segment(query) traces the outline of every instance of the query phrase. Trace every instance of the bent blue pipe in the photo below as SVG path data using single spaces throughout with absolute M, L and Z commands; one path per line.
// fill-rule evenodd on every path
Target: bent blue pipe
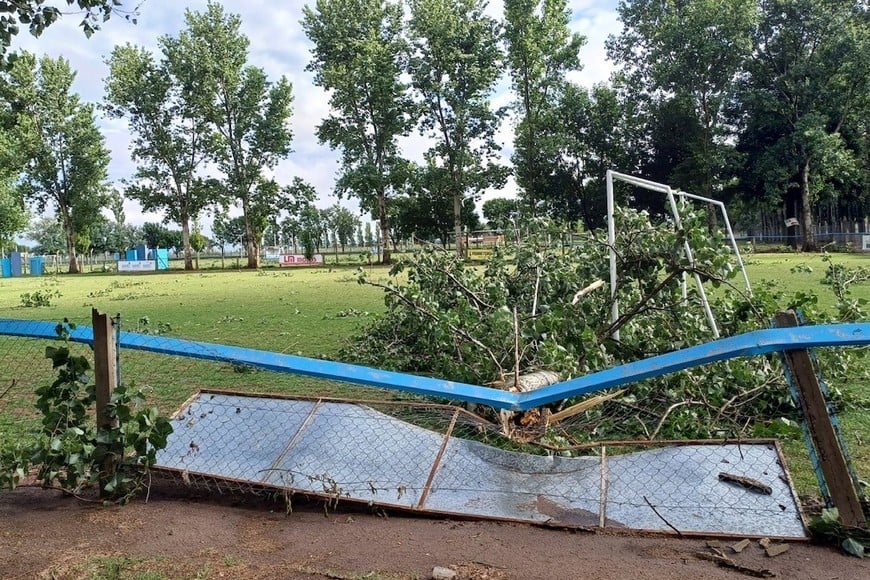
M 798 349 L 870 345 L 870 323 L 850 323 L 761 330 L 726 338 L 629 363 L 552 385 L 527 393 L 515 393 L 482 386 L 383 370 L 357 365 L 203 342 L 126 332 L 120 332 L 119 347 L 135 350 L 221 362 L 230 362 L 273 371 L 377 387 L 480 404 L 502 409 L 521 411 L 601 390 L 620 386 L 694 367 L 728 359 Z M 50 322 L 0 319 L 0 335 L 45 339 L 56 339 L 56 324 Z M 70 341 L 93 345 L 93 332 L 91 327 L 79 326 L 70 331 Z

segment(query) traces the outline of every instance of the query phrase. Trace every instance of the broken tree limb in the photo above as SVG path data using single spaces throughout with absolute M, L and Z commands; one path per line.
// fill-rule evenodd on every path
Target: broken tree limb
M 392 286 L 370 281 L 365 281 L 365 284 L 385 290 L 389 294 L 395 297 L 407 306 L 426 317 L 438 322 L 442 320 L 437 315 L 417 304 L 403 295 Z M 471 342 L 486 352 L 495 365 L 499 370 L 500 374 L 503 374 L 503 369 L 498 359 L 489 347 L 463 329 L 447 322 L 448 327 L 453 332 Z
M 554 425 L 564 420 L 591 409 L 611 399 L 618 397 L 625 393 L 625 389 L 621 389 L 613 393 L 592 397 L 563 410 L 549 416 L 549 424 Z
M 772 494 L 772 488 L 769 486 L 759 481 L 749 477 L 727 473 L 728 472 L 720 472 L 718 475 L 718 480 L 739 485 L 742 487 L 761 494 L 770 495 Z
M 559 382 L 562 380 L 560 375 L 553 371 L 543 370 L 533 372 L 512 377 L 506 380 L 505 386 L 509 390 L 515 392 L 530 392 Z
M 606 285 L 604 281 L 599 279 L 595 281 L 586 287 L 578 291 L 574 296 L 572 300 L 572 305 L 576 305 L 579 301 L 594 291 Z
M 699 558 L 711 561 L 722 567 L 728 568 L 749 576 L 760 578 L 771 578 L 776 577 L 776 573 L 768 569 L 758 569 L 752 568 L 739 564 L 727 556 L 703 552 L 700 552 L 695 555 Z

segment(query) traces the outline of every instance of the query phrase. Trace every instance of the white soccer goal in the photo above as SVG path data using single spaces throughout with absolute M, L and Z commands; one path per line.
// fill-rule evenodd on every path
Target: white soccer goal
M 618 273 L 617 267 L 615 211 L 614 180 L 622 181 L 644 189 L 663 193 L 667 196 L 676 229 L 683 226 L 676 197 L 701 201 L 718 207 L 721 211 L 731 245 L 742 274 L 747 290 L 751 294 L 751 285 L 737 244 L 733 232 L 724 202 L 672 189 L 670 186 L 608 169 L 606 173 L 607 208 L 608 218 L 608 241 L 610 256 L 610 282 L 612 302 L 611 314 L 614 322 L 619 319 L 619 307 L 616 293 Z M 696 271 L 694 276 L 698 293 L 714 338 L 719 338 L 720 334 L 700 276 Z M 695 263 L 691 245 L 685 240 L 683 250 L 690 264 L 694 267 Z M 615 330 L 613 337 L 619 341 L 619 331 Z M 685 274 L 683 284 L 684 298 L 686 295 Z

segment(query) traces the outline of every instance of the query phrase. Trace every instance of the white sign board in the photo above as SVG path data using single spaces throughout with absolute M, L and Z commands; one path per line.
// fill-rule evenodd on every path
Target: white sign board
M 862 238 L 862 249 L 865 251 L 870 251 L 870 235 L 863 235 Z
M 152 260 L 118 260 L 118 272 L 133 272 L 156 271 L 156 262 Z
M 304 255 L 298 254 L 292 254 L 290 255 L 281 255 L 279 261 L 279 266 L 284 267 L 300 266 L 319 265 L 323 265 L 323 256 L 319 254 L 314 255 L 311 260 L 306 259 Z

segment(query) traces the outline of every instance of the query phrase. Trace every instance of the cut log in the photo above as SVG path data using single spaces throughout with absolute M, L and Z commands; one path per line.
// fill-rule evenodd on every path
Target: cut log
M 536 390 L 540 388 L 558 383 L 562 380 L 560 375 L 555 372 L 546 370 L 542 370 L 520 375 L 518 380 L 514 377 L 509 378 L 505 383 L 506 389 L 513 392 L 528 392 Z

